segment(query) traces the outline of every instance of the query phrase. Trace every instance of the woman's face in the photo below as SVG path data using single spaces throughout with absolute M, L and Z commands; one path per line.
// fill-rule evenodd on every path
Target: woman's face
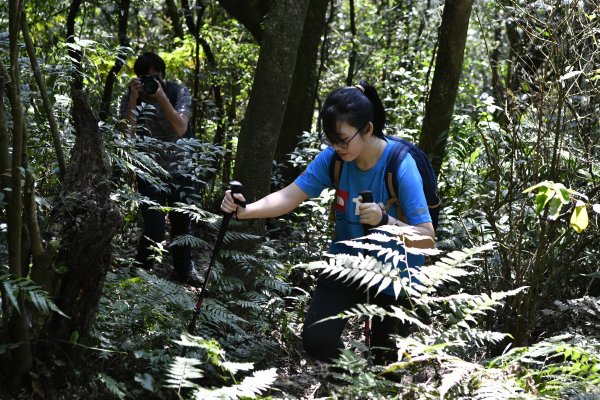
M 370 129 L 371 124 L 361 127 L 355 127 L 342 120 L 338 125 L 338 132 L 340 140 L 341 141 L 332 143 L 332 146 L 342 160 L 348 162 L 356 159 L 361 153 L 366 146 L 368 137 L 371 133 L 372 129 Z

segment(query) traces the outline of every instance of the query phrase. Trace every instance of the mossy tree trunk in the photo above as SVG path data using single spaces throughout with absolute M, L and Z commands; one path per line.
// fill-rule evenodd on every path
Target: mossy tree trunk
M 473 0 L 446 0 L 439 32 L 438 44 L 439 48 L 435 64 L 435 70 L 430 91 L 427 102 L 419 142 L 419 146 L 430 156 L 436 175 L 439 175 L 447 140 L 448 132 L 451 122 L 462 69 L 466 40 Z
M 95 317 L 102 291 L 103 282 L 110 266 L 111 252 L 111 241 L 121 224 L 121 217 L 115 204 L 110 198 L 111 186 L 110 178 L 111 170 L 106 158 L 102 137 L 97 121 L 82 91 L 75 90 L 73 94 L 73 117 L 77 135 L 61 194 L 61 203 L 52 211 L 49 236 L 60 238 L 60 247 L 55 262 L 55 267 L 64 268 L 67 272 L 57 277 L 55 300 L 59 308 L 71 318 L 67 318 L 54 314 L 47 325 L 46 334 L 47 338 L 65 341 L 85 337 L 90 331 Z
M 247 200 L 253 201 L 269 193 L 274 155 L 285 114 L 293 78 L 309 0 L 284 0 L 274 2 L 268 16 L 249 102 L 240 133 L 234 178 L 244 183 Z M 256 224 L 255 231 L 260 231 L 264 221 Z
M 299 142 L 299 138 L 303 131 L 310 131 L 315 109 L 318 50 L 326 23 L 326 12 L 329 2 L 322 0 L 310 0 L 297 56 L 293 79 L 275 154 L 275 160 L 278 164 L 288 160 L 287 155 L 293 151 Z M 299 172 L 288 163 L 283 170 L 283 179 L 285 183 L 291 182 Z

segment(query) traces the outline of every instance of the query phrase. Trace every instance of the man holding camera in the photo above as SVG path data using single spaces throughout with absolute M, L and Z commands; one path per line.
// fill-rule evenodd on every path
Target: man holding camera
M 170 174 L 167 180 L 162 182 L 152 182 L 149 176 L 138 174 L 136 178 L 138 192 L 160 206 L 172 206 L 177 202 L 184 202 L 193 190 L 193 182 L 182 174 L 177 164 L 177 155 L 171 150 L 174 142 L 187 134 L 191 104 L 191 95 L 187 88 L 172 81 L 165 81 L 166 65 L 159 55 L 147 51 L 138 57 L 134 65 L 134 71 L 137 77 L 130 81 L 129 90 L 121 99 L 120 108 L 121 117 L 127 120 L 130 134 L 141 138 L 148 136 L 161 142 L 165 145 L 153 156 L 156 162 Z M 152 207 L 156 206 L 142 202 L 140 206 L 144 222 L 144 229 L 138 245 L 136 259 L 144 269 L 151 270 L 155 256 L 152 248 L 164 240 L 166 226 L 165 213 Z M 173 260 L 173 279 L 194 286 L 200 286 L 201 282 L 195 270 L 190 245 L 172 245 L 170 249 Z M 188 215 L 182 212 L 170 211 L 169 216 L 172 238 L 182 235 L 189 234 L 191 222 Z

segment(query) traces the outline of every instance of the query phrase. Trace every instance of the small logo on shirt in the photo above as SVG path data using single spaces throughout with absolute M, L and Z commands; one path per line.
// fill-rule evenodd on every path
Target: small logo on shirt
M 346 205 L 348 201 L 349 193 L 346 191 L 339 189 L 336 192 L 336 210 L 341 212 L 345 212 L 346 210 Z

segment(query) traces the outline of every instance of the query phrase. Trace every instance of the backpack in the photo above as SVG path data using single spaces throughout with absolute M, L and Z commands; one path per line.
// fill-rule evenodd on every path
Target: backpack
M 437 229 L 439 217 L 439 210 L 441 202 L 437 192 L 437 179 L 432 165 L 427 154 L 411 142 L 401 138 L 385 135 L 386 140 L 396 142 L 396 145 L 391 149 L 391 153 L 388 157 L 386 162 L 385 177 L 385 183 L 388 194 L 388 199 L 385 209 L 389 210 L 391 206 L 395 204 L 400 220 L 406 222 L 404 215 L 400 207 L 400 202 L 397 196 L 398 190 L 397 186 L 398 180 L 397 172 L 407 153 L 410 153 L 415 161 L 423 182 L 423 189 L 434 229 Z M 343 161 L 335 151 L 330 166 L 330 176 L 332 180 L 334 188 L 338 188 L 343 165 Z
M 180 85 L 175 82 L 166 80 L 166 94 L 170 102 L 175 109 L 177 101 L 177 96 L 179 91 Z M 192 124 L 191 117 L 188 122 L 187 130 L 183 137 L 188 139 L 196 137 Z

